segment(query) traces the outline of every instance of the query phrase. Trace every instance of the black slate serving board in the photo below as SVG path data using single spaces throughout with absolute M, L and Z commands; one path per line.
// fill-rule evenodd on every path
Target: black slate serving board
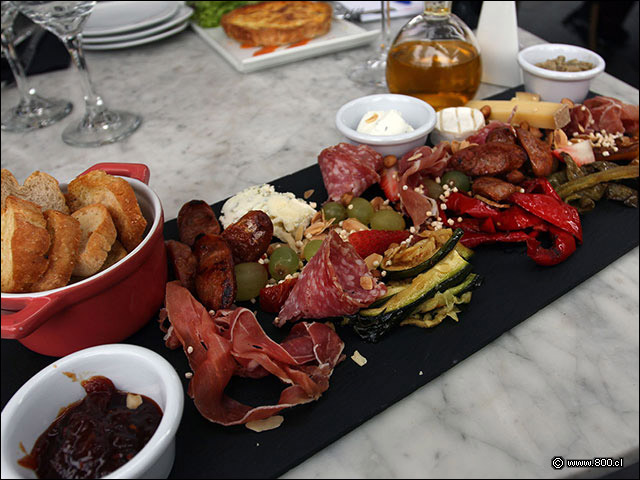
M 331 379 L 331 386 L 319 401 L 284 411 L 285 421 L 279 429 L 258 434 L 243 427 L 224 427 L 210 423 L 198 413 L 191 399 L 185 396 L 184 416 L 177 435 L 176 458 L 171 477 L 176 478 L 252 478 L 277 477 L 452 367 L 578 285 L 638 245 L 639 211 L 613 202 L 601 201 L 593 212 L 583 216 L 584 243 L 565 263 L 549 268 L 539 267 L 526 256 L 524 247 L 491 246 L 479 248 L 472 261 L 476 272 L 484 276 L 484 284 L 474 292 L 472 302 L 460 316 L 459 324 L 448 320 L 435 329 L 399 328 L 376 345 L 364 343 L 350 329 L 337 327 L 349 358 L 356 349 L 369 361 L 363 368 L 348 359 L 337 367 Z M 24 382 L 51 362 L 52 358 L 32 353 L 16 341 L 2 340 L 2 387 L 1 398 L 3 407 Z M 248 404 L 276 403 L 282 385 L 273 378 L 250 380 L 234 378 L 226 391 L 233 397 Z M 162 355 L 174 366 L 182 378 L 186 393 L 187 382 L 183 374 L 190 370 L 183 350 L 171 351 L 164 347 L 161 333 L 155 321 L 150 321 L 148 325 L 125 342 L 144 346 Z M 301 197 L 305 190 L 316 190 L 310 200 L 320 203 L 327 199 L 318 166 L 315 165 L 272 182 L 277 191 L 290 191 Z M 286 334 L 270 324 L 275 316 L 258 311 L 258 317 L 266 332 L 278 341 Z M 165 223 L 165 238 L 177 238 L 176 221 Z M 493 98 L 507 99 L 513 96 L 514 89 Z M 373 196 L 379 193 L 376 187 L 366 194 Z M 219 213 L 222 201 L 213 207 Z

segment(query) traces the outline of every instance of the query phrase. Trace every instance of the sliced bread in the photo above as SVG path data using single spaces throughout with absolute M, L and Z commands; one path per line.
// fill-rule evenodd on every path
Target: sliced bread
M 96 203 L 80 208 L 72 213 L 72 217 L 78 221 L 81 231 L 81 239 L 77 261 L 73 270 L 73 276 L 86 277 L 92 275 L 100 270 L 106 259 L 116 239 L 117 234 L 115 226 L 110 214 L 104 205 Z
M 48 252 L 49 264 L 48 268 L 42 277 L 32 285 L 31 291 L 35 292 L 49 290 L 65 286 L 69 283 L 70 278 L 75 266 L 82 237 L 82 233 L 79 221 L 72 217 L 55 210 L 48 210 L 43 213 L 47 223 L 47 227 L 51 240 L 51 244 Z
M 121 260 L 127 255 L 127 252 L 122 245 L 117 239 L 112 246 L 103 265 L 101 267 L 99 271 L 105 270 Z
M 58 181 L 53 177 L 46 173 L 38 171 L 33 172 L 24 182 L 21 187 L 11 172 L 6 169 L 2 169 L 1 174 L 1 206 L 4 208 L 6 196 L 12 195 L 22 199 L 30 201 L 41 207 L 43 211 L 51 209 L 59 211 L 69 215 L 69 209 L 65 201 L 65 198 L 60 189 Z
M 18 293 L 29 292 L 32 285 L 40 279 L 48 268 L 49 262 L 47 255 L 50 245 L 50 236 L 47 230 L 47 223 L 39 206 L 32 202 L 10 195 L 5 200 L 1 216 L 1 288 L 2 292 Z
M 121 178 L 110 175 L 103 171 L 96 170 L 74 179 L 68 186 L 67 200 L 72 213 L 85 206 L 97 203 L 103 204 L 108 210 L 116 227 L 119 240 L 127 251 L 131 252 L 142 240 L 147 223 L 142 214 L 133 190 L 127 181 Z

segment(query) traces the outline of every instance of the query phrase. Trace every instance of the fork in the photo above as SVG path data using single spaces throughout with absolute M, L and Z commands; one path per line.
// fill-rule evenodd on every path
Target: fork
M 363 14 L 369 14 L 382 13 L 381 9 L 370 10 L 366 10 L 362 8 L 347 9 L 341 2 L 335 1 L 336 2 L 331 2 L 337 15 L 344 20 L 356 22 L 361 22 L 361 18 Z M 391 6 L 390 11 L 394 11 L 396 9 Z

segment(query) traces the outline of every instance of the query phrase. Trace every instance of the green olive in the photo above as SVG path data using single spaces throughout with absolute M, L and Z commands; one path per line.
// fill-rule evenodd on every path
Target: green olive
M 443 194 L 443 190 L 442 185 L 438 183 L 434 180 L 430 178 L 426 178 L 421 182 L 425 188 L 425 194 L 431 198 L 437 199 Z
M 324 210 L 325 219 L 328 220 L 331 218 L 335 218 L 335 223 L 343 220 L 347 218 L 346 210 L 343 205 L 337 202 L 327 202 L 322 208 L 323 212 Z
M 322 244 L 322 240 L 310 240 L 305 246 L 303 251 L 303 255 L 305 259 L 305 260 L 309 261 L 316 253 L 319 249 Z
M 442 184 L 445 184 L 451 187 L 457 187 L 461 191 L 468 192 L 471 187 L 471 183 L 469 177 L 465 174 L 461 172 L 457 171 L 450 171 L 445 173 L 442 177 Z
M 375 230 L 404 230 L 406 226 L 403 216 L 399 213 L 393 210 L 381 210 L 374 213 L 371 219 L 371 228 Z
M 374 212 L 373 207 L 369 201 L 365 199 L 360 197 L 355 197 L 347 207 L 347 214 L 349 218 L 355 218 L 366 226 L 368 224 Z
M 269 271 L 272 277 L 277 280 L 283 280 L 287 275 L 292 274 L 298 270 L 300 261 L 296 252 L 288 246 L 281 246 L 274 250 L 269 259 Z
M 236 301 L 243 301 L 249 300 L 258 296 L 261 289 L 267 284 L 268 276 L 265 266 L 256 262 L 248 262 L 235 265 L 235 275 L 237 286 Z

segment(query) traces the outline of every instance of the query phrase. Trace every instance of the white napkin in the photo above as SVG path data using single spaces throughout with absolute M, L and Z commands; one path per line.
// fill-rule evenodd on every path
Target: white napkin
M 398 1 L 390 1 L 391 10 L 390 14 L 390 18 L 414 16 L 423 12 L 424 8 L 424 1 L 418 1 L 402 2 Z M 340 3 L 350 10 L 358 8 L 367 11 L 380 10 L 381 6 L 381 1 L 341 1 Z M 365 22 L 380 21 L 381 13 L 376 13 L 368 14 L 364 13 L 361 17 L 361 22 Z

